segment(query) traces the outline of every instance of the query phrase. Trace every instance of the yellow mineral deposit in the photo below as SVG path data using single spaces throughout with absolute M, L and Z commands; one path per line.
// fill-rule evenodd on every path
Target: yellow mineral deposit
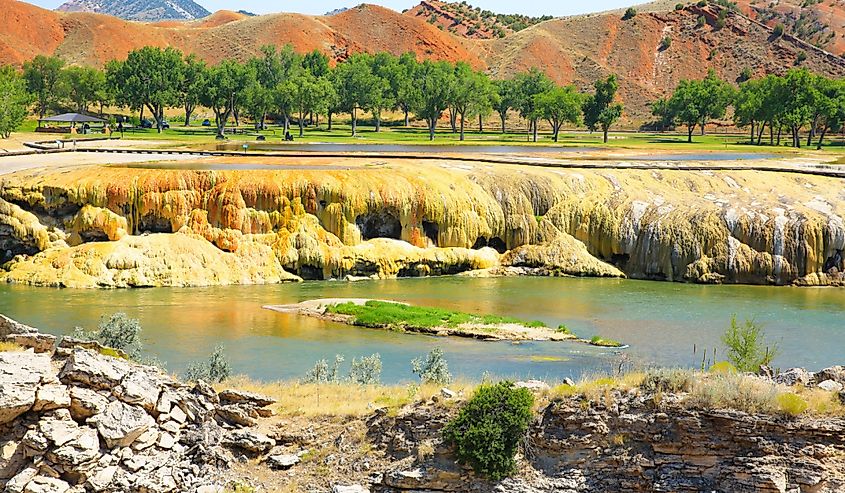
M 669 281 L 828 284 L 842 281 L 826 273 L 845 247 L 841 185 L 836 179 L 795 174 L 745 171 L 569 170 L 447 161 L 384 160 L 381 166 L 365 167 L 353 158 L 337 158 L 331 165 L 304 169 L 205 170 L 82 166 L 61 171 L 31 170 L 5 176 L 0 189 L 0 221 L 8 228 L 6 253 L 19 254 L 6 267 L 8 281 L 43 285 L 106 286 L 203 285 L 277 282 L 302 278 L 426 276 L 505 267 L 549 275 L 622 276 Z

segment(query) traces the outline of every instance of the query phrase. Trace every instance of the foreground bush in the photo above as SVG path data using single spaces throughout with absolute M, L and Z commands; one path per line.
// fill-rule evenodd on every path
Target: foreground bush
M 515 389 L 511 383 L 506 381 L 491 385 L 482 385 L 454 419 L 444 428 L 444 439 L 454 447 L 459 462 L 470 465 L 476 473 L 498 480 L 514 473 L 516 469 L 515 456 L 521 441 L 525 437 L 532 415 L 533 397 L 527 389 Z
M 441 385 L 446 385 L 452 382 L 452 376 L 448 369 L 448 365 L 443 355 L 443 351 L 439 348 L 435 348 L 427 355 L 425 361 L 418 358 L 412 359 L 412 371 L 419 376 L 423 383 L 433 383 Z
M 224 346 L 218 345 L 207 360 L 190 364 L 185 373 L 186 380 L 195 382 L 201 380 L 213 383 L 218 383 L 223 381 L 231 375 L 231 367 L 229 362 L 225 355 Z
M 75 328 L 74 337 L 86 340 L 94 340 L 107 347 L 124 351 L 132 360 L 140 360 L 143 350 L 143 346 L 140 336 L 142 329 L 139 320 L 130 318 L 125 313 L 119 312 L 107 317 L 102 318 L 97 330 L 89 332 L 80 327 Z

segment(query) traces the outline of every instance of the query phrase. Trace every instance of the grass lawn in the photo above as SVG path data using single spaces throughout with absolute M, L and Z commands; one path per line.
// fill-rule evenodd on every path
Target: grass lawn
M 359 124 L 357 137 L 352 137 L 350 122 L 341 119 L 336 121 L 331 132 L 327 131 L 324 121 L 319 127 L 306 128 L 303 137 L 299 137 L 298 127 L 293 126 L 290 131 L 297 143 L 372 144 L 461 145 L 499 145 L 583 147 L 625 151 L 656 150 L 667 152 L 726 152 L 794 154 L 798 152 L 815 152 L 815 145 L 797 150 L 788 146 L 749 145 L 747 134 L 711 133 L 703 136 L 694 134 L 693 143 L 686 143 L 686 132 L 646 133 L 625 131 L 611 132 L 608 144 L 602 142 L 600 133 L 590 133 L 580 130 L 562 130 L 558 144 L 554 142 L 548 132 L 540 132 L 537 143 L 530 142 L 527 133 L 502 133 L 490 126 L 485 132 L 465 131 L 465 141 L 459 141 L 459 135 L 444 126 L 438 129 L 434 141 L 429 141 L 427 129 L 418 126 L 406 127 L 384 124 L 380 132 L 374 132 L 375 127 Z M 199 148 L 215 148 L 221 142 L 215 139 L 216 128 L 197 125 L 187 127 L 174 125 L 160 134 L 154 129 L 134 129 L 124 132 L 124 140 L 156 140 Z M 258 135 L 264 135 L 267 143 L 283 144 L 283 127 L 272 124 L 267 130 L 257 131 L 250 126 L 245 125 L 238 128 L 239 134 L 227 134 L 228 142 L 241 143 L 255 142 Z M 823 153 L 845 154 L 845 141 L 835 135 L 833 140 L 828 141 Z M 33 133 L 36 125 L 35 120 L 27 120 L 20 131 Z M 56 134 L 33 134 L 32 140 L 48 140 L 55 138 Z
M 344 303 L 328 306 L 325 312 L 334 314 L 347 315 L 354 317 L 353 325 L 376 328 L 417 329 L 428 329 L 442 327 L 448 327 L 453 328 L 465 324 L 494 327 L 499 325 L 510 324 L 516 324 L 534 328 L 547 326 L 542 321 L 525 321 L 511 317 L 505 317 L 490 315 L 477 315 L 438 308 L 413 306 L 396 303 L 371 300 L 362 305 L 351 303 Z

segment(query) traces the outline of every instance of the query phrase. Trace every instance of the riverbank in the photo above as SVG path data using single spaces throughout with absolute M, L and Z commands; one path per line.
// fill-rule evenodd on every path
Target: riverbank
M 476 314 L 417 306 L 391 301 L 355 298 L 349 299 L 338 298 L 310 300 L 289 305 L 267 305 L 262 308 L 283 313 L 292 313 L 348 325 L 430 335 L 442 337 L 458 337 L 492 341 L 567 341 L 583 343 L 601 347 L 622 348 L 624 344 L 597 336 L 591 339 L 583 339 L 574 334 L 563 324 L 554 329 L 539 320 L 529 321 L 508 317 Z

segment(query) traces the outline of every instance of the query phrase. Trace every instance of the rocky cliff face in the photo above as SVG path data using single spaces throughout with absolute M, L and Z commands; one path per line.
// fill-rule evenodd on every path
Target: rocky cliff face
M 336 165 L 292 170 L 212 171 L 86 167 L 60 172 L 24 172 L 5 177 L 0 188 L 0 242 L 4 249 L 8 281 L 46 285 L 103 286 L 201 285 L 282 281 L 295 278 L 324 279 L 351 276 L 423 276 L 508 267 L 521 272 L 550 275 L 628 276 L 633 278 L 706 283 L 799 284 L 822 285 L 842 283 L 845 228 L 841 214 L 845 200 L 837 179 L 796 174 L 752 171 L 568 170 L 506 165 L 488 165 L 449 160 L 436 164 L 403 160 L 376 167 L 361 166 L 359 161 L 338 158 Z
M 673 396 L 665 395 L 661 405 L 652 395 L 639 395 L 635 392 L 608 391 L 598 402 L 592 402 L 579 395 L 552 403 L 545 408 L 532 427 L 527 441 L 529 454 L 518 476 L 496 484 L 485 483 L 454 464 L 447 446 L 436 446 L 428 456 L 420 453 L 421 448 L 439 443 L 440 430 L 448 420 L 449 412 L 432 408 L 420 407 L 402 412 L 397 417 L 377 416 L 370 421 L 370 436 L 397 462 L 396 468 L 385 473 L 382 483 L 374 489 L 380 492 L 420 491 L 523 492 L 527 493 L 636 492 L 667 491 L 679 492 L 724 491 L 743 493 L 812 491 L 830 493 L 845 489 L 845 437 L 845 421 L 837 418 L 788 418 L 721 410 L 695 410 L 673 403 Z

